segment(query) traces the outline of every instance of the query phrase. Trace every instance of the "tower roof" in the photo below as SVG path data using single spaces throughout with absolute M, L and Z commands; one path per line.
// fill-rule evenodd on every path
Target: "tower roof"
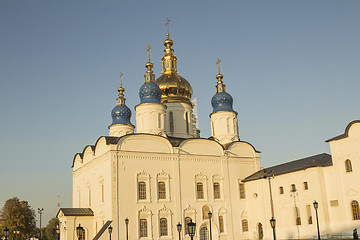
M 159 87 L 161 91 L 161 102 L 190 102 L 192 95 L 192 88 L 189 82 L 178 74 L 177 65 L 177 58 L 174 54 L 174 50 L 171 48 L 173 45 L 173 40 L 170 39 L 169 28 L 169 24 L 170 20 L 168 18 L 166 24 L 167 30 L 167 37 L 164 42 L 164 46 L 167 48 L 164 51 L 164 55 L 162 59 L 162 74 L 155 82 Z
M 122 78 L 123 74 L 121 72 L 120 74 L 120 86 L 118 89 L 119 94 L 117 100 L 117 104 L 113 109 L 111 113 L 112 119 L 113 120 L 111 125 L 121 124 L 125 124 L 132 125 L 130 121 L 131 115 L 131 110 L 125 105 L 126 100 L 123 93 L 124 93 L 125 89 L 122 86 Z
M 217 82 L 216 88 L 217 90 L 216 94 L 212 97 L 211 103 L 213 108 L 213 113 L 220 111 L 234 111 L 233 108 L 233 99 L 231 95 L 225 91 L 225 85 L 222 80 L 223 76 L 220 72 L 220 64 L 221 60 L 217 59 L 218 71 L 218 73 L 216 77 L 218 81 Z
M 161 101 L 161 91 L 158 85 L 154 82 L 155 78 L 155 76 L 152 71 L 153 65 L 150 61 L 150 51 L 151 47 L 149 45 L 147 50 L 148 54 L 148 62 L 144 65 L 147 69 L 145 76 L 144 74 L 145 79 L 144 83 L 139 90 L 140 104 L 147 103 L 160 103 Z

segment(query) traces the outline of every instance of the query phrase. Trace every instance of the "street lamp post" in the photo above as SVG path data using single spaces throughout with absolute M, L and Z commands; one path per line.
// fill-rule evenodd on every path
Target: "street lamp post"
M 109 239 L 111 240 L 111 236 L 113 228 L 114 227 L 110 226 L 108 227 L 109 235 Z
M 8 240 L 9 233 L 9 229 L 6 227 L 4 230 L 5 240 Z
M 191 240 L 193 240 L 194 234 L 195 236 L 196 223 L 192 222 L 192 220 L 190 220 L 190 222 L 188 224 L 188 229 L 189 235 L 191 238 Z
M 179 235 L 179 240 L 181 240 L 181 234 L 182 226 L 180 222 L 177 224 L 177 228 Z
M 212 231 L 211 224 L 212 214 L 210 211 L 208 214 L 209 220 L 209 224 L 210 236 L 210 240 L 212 240 Z
M 44 210 L 43 208 L 38 208 L 38 212 L 40 216 L 40 223 L 39 221 L 40 227 L 40 231 L 39 240 L 41 240 L 41 231 L 42 233 L 41 226 L 41 220 L 42 214 Z
M 83 227 L 81 227 L 80 223 L 78 227 L 76 227 L 76 231 L 78 239 L 79 240 L 82 238 L 83 231 Z
M 273 230 L 273 239 L 276 240 L 276 236 L 275 231 L 276 220 L 272 217 L 270 220 L 270 224 Z
M 129 219 L 127 218 L 125 219 L 126 229 L 126 240 L 128 240 L 128 229 Z
M 318 202 L 315 200 L 313 204 L 313 205 L 315 209 L 316 215 L 317 225 L 318 239 L 319 240 L 320 240 L 320 233 L 319 229 L 318 214 L 318 210 L 317 212 L 318 208 Z

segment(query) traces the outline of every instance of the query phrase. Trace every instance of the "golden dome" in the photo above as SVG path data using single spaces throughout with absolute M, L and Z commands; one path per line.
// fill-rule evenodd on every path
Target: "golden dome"
M 177 66 L 177 58 L 174 54 L 174 50 L 171 48 L 173 45 L 173 40 L 169 39 L 170 35 L 168 29 L 168 25 L 170 21 L 167 17 L 166 28 L 167 26 L 167 37 L 163 45 L 167 48 L 164 51 L 164 55 L 161 60 L 162 60 L 162 76 L 155 80 L 155 82 L 159 87 L 161 91 L 161 102 L 190 102 L 192 95 L 192 88 L 189 82 L 184 78 L 178 75 Z
M 156 79 L 155 83 L 158 85 L 161 91 L 161 102 L 190 102 L 191 97 L 193 92 L 192 93 L 192 88 L 190 84 L 186 79 L 175 73 L 169 75 L 165 74 Z

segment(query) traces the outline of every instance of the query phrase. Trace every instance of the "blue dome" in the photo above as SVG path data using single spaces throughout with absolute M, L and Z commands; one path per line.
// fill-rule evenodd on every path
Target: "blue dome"
M 152 82 L 145 82 L 141 87 L 139 91 L 140 100 L 140 104 L 145 103 L 160 103 L 161 97 L 161 91 L 159 87 L 156 83 Z
M 131 124 L 130 120 L 131 116 L 131 110 L 125 105 L 118 105 L 114 107 L 111 113 L 112 118 L 113 120 L 112 125 L 119 124 Z
M 213 113 L 220 111 L 234 111 L 233 108 L 233 99 L 231 95 L 226 92 L 218 92 L 220 93 L 216 93 L 212 98 L 211 102 L 213 109 Z

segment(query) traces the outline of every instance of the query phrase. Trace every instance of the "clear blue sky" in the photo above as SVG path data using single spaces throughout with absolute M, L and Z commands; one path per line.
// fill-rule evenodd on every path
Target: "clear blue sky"
M 342 133 L 349 122 L 360 117 L 359 99 L 360 79 L 360 1 L 305 0 L 247 1 L 106 1 L 80 0 L 76 1 L 2 0 L 0 4 L 0 183 L 0 207 L 8 199 L 15 196 L 28 201 L 33 208 L 44 207 L 44 224 L 57 213 L 57 195 L 61 194 L 61 207 L 71 207 L 72 175 L 71 166 L 74 154 L 82 151 L 85 145 L 94 144 L 99 136 L 108 134 L 108 126 L 111 122 L 110 112 L 115 105 L 120 71 L 124 73 L 124 84 L 127 103 L 134 115 L 134 106 L 139 103 L 138 90 L 142 83 L 145 70 L 147 44 L 152 46 L 151 56 L 156 76 L 160 76 L 160 60 L 163 55 L 166 17 L 171 18 L 170 31 L 178 61 L 179 73 L 191 83 L 198 102 L 199 122 L 202 137 L 210 137 L 210 100 L 215 91 L 217 68 L 215 63 L 217 58 L 223 59 L 221 67 L 227 89 L 234 99 L 234 108 L 238 113 L 240 138 L 251 143 L 261 152 L 261 164 L 265 167 L 329 151 L 329 145 L 323 141 Z

